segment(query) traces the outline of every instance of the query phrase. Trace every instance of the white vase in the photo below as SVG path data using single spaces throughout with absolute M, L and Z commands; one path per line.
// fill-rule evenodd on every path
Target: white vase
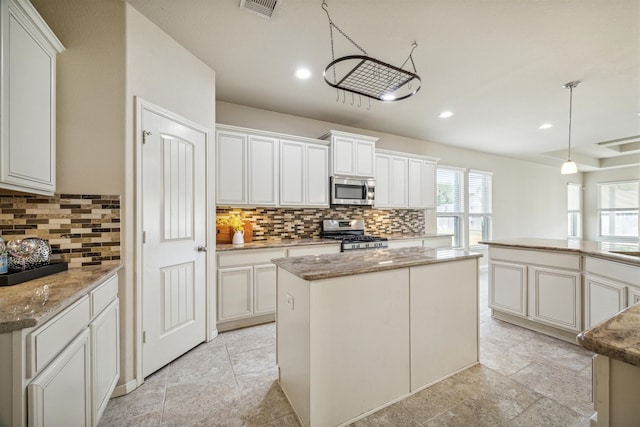
M 232 244 L 235 245 L 243 245 L 244 243 L 244 230 L 237 230 L 239 231 L 235 231 L 232 240 Z

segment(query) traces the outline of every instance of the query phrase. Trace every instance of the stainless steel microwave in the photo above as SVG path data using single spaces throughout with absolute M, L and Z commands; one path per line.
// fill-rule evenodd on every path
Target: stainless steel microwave
M 349 177 L 333 176 L 330 179 L 330 185 L 331 205 L 346 205 L 373 206 L 375 197 L 375 181 L 372 179 Z

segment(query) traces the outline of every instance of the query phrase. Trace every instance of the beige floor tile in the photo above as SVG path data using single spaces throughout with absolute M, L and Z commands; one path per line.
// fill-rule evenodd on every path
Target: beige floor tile
M 469 399 L 423 424 L 426 427 L 498 427 L 507 426 L 508 421 L 492 411 L 491 408 L 484 406 L 480 401 Z
M 542 398 L 519 416 L 512 420 L 509 425 L 513 427 L 539 427 L 543 426 L 574 427 L 588 427 L 590 424 L 589 419 L 550 399 L 546 398 Z
M 407 410 L 403 405 L 396 403 L 380 410 L 354 423 L 349 425 L 353 427 L 385 427 L 389 426 L 402 427 L 419 427 L 420 423 L 415 418 L 412 413 Z

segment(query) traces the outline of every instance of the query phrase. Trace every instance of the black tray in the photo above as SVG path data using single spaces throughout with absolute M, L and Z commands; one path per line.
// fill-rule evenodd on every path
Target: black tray
M 39 267 L 23 271 L 5 274 L 0 274 L 0 286 L 9 286 L 18 284 L 24 282 L 67 270 L 69 265 L 65 262 L 58 262 Z

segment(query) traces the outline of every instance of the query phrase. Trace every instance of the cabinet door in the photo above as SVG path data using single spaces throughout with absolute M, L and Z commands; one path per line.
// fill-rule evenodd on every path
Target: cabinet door
M 535 267 L 530 266 L 529 271 L 529 278 L 530 288 L 529 303 L 530 315 L 534 320 L 573 332 L 581 332 L 581 274 L 577 272 Z
M 408 176 L 407 169 L 407 158 L 397 157 L 392 157 L 391 162 L 391 189 L 390 193 L 391 201 L 391 207 L 401 208 L 405 208 L 408 206 L 407 199 L 408 192 L 407 191 L 407 180 Z
M 588 275 L 585 275 L 585 329 L 589 328 L 600 322 L 609 318 L 626 308 L 627 287 L 623 285 L 604 279 Z
M 424 162 L 419 159 L 408 159 L 408 204 L 409 208 L 422 208 L 426 207 L 425 192 L 424 181 L 425 183 L 425 173 Z
M 437 195 L 437 187 L 436 176 L 437 166 L 435 162 L 427 161 L 423 161 L 424 173 L 423 187 L 424 195 L 424 207 L 429 208 L 435 208 L 437 205 L 436 199 Z
M 41 194 L 52 194 L 55 190 L 56 162 L 55 129 L 55 111 L 56 53 L 63 50 L 63 47 L 29 4 L 23 6 L 33 15 L 26 15 L 9 2 L 3 2 L 2 20 L 3 24 L 2 33 L 3 54 L 2 58 L 3 88 L 1 96 L 3 112 L 0 127 L 2 131 L 0 149 L 0 187 L 24 191 L 32 190 Z
M 218 270 L 218 321 L 223 321 L 246 317 L 252 315 L 253 295 L 253 267 L 248 266 L 246 267 L 230 268 Z
M 527 267 L 524 265 L 489 261 L 489 306 L 493 309 L 509 313 L 517 316 L 526 317 L 527 313 Z
M 249 196 L 248 201 L 249 205 L 268 206 L 275 206 L 277 203 L 277 173 L 278 169 L 277 144 L 277 139 L 254 136 L 249 136 L 248 147 L 248 192 Z
M 332 141 L 332 175 L 342 175 L 353 176 L 355 173 L 355 161 L 354 157 L 355 153 L 354 145 L 355 141 L 350 138 L 338 137 L 334 137 Z
M 276 266 L 272 264 L 267 265 L 260 265 L 254 266 L 254 314 L 260 314 L 271 313 L 275 311 L 276 301 Z
M 226 132 L 221 132 L 216 133 L 217 156 L 216 161 L 217 183 L 216 199 L 218 204 L 227 204 L 236 205 L 247 204 L 246 162 L 247 136 L 243 134 Z
M 375 181 L 376 185 L 375 194 L 375 207 L 380 208 L 385 208 L 390 206 L 391 201 L 390 197 L 391 171 L 391 160 L 390 156 L 384 155 L 376 155 L 376 172 Z
M 640 289 L 629 287 L 628 290 L 628 304 L 629 306 L 634 305 L 640 302 Z
M 328 146 L 307 144 L 306 151 L 306 205 L 308 206 L 329 207 L 329 187 L 328 164 Z
M 374 177 L 375 148 L 375 144 L 368 141 L 355 140 L 355 175 L 365 177 Z
M 119 300 L 115 299 L 90 325 L 92 363 L 91 367 L 92 377 L 92 405 L 93 425 L 97 425 L 115 388 L 120 375 L 119 362 L 120 358 L 119 345 Z
M 304 205 L 305 201 L 304 192 L 305 184 L 304 180 L 305 152 L 304 144 L 298 142 L 286 141 L 280 140 L 280 206 L 299 206 Z M 325 188 L 329 184 L 325 182 Z
M 29 426 L 86 426 L 91 425 L 91 403 L 90 354 L 89 331 L 87 327 L 65 349 L 58 357 L 31 382 L 27 388 L 27 404 Z

